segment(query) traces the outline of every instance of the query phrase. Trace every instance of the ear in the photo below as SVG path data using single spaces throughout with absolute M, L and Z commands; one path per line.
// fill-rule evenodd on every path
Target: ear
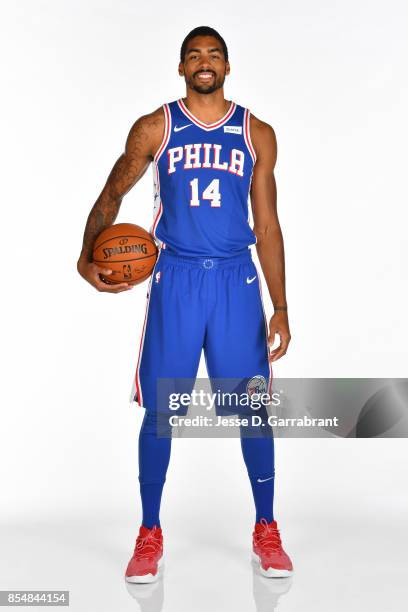
M 229 75 L 230 73 L 230 65 L 228 61 L 226 63 L 226 75 Z
M 180 62 L 178 68 L 179 77 L 180 76 L 184 76 L 184 66 L 182 62 Z

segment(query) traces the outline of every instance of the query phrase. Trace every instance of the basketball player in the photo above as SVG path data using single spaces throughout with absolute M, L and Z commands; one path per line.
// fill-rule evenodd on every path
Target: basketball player
M 189 33 L 182 44 L 178 70 L 186 84 L 186 97 L 165 104 L 150 114 L 140 117 L 131 128 L 124 152 L 115 164 L 103 189 L 89 215 L 78 265 L 78 272 L 98 290 L 116 293 L 132 289 L 128 284 L 110 285 L 101 281 L 100 274 L 108 275 L 110 271 L 90 262 L 94 240 L 102 230 L 114 223 L 124 196 L 153 164 L 155 206 L 151 231 L 159 248 L 159 255 L 149 283 L 145 316 L 138 357 L 133 398 L 146 409 L 139 439 L 139 476 L 143 518 L 133 555 L 126 570 L 126 580 L 143 583 L 156 581 L 163 556 L 163 539 L 159 516 L 161 498 L 170 456 L 171 436 L 157 436 L 157 379 L 170 377 L 195 379 L 202 349 L 210 378 L 242 378 L 258 388 L 271 390 L 271 364 L 286 353 L 290 339 L 286 302 L 283 241 L 276 209 L 276 186 L 274 176 L 277 148 L 274 130 L 237 103 L 224 98 L 223 84 L 230 70 L 226 43 L 216 30 L 202 25 Z M 253 552 L 265 577 L 283 577 L 291 575 L 294 567 L 283 549 L 277 524 L 273 514 L 274 478 L 274 441 L 269 424 L 262 435 L 241 435 L 241 446 L 253 493 L 256 515 L 253 537 Z M 260 280 L 249 249 L 254 243 L 274 308 L 268 331 L 262 302 Z M 249 194 L 254 218 L 254 229 L 249 226 L 248 207 Z M 280 338 L 280 345 L 271 351 L 277 333 Z

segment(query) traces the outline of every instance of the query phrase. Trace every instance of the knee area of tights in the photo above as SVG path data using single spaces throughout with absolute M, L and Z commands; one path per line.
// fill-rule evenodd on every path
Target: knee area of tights
M 159 438 L 171 437 L 172 428 L 169 422 L 167 414 L 159 414 L 155 411 L 146 411 L 142 424 L 140 432 L 141 435 L 153 435 Z

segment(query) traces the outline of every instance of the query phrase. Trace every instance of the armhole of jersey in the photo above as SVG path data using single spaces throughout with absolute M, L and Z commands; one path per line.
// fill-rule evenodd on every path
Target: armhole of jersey
M 168 104 L 163 104 L 162 108 L 163 108 L 165 122 L 164 129 L 164 133 L 162 141 L 158 149 L 153 158 L 154 162 L 157 164 L 163 152 L 167 145 L 170 138 L 171 130 L 171 114 L 169 109 Z
M 249 110 L 245 108 L 244 115 L 244 120 L 243 125 L 244 137 L 246 145 L 249 151 L 253 161 L 254 166 L 256 162 L 256 155 L 255 150 L 252 143 L 250 132 L 250 118 L 251 114 Z

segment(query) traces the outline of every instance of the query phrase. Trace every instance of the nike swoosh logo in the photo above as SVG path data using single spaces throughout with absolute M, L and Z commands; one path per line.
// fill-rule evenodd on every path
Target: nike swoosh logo
M 256 276 L 255 276 L 252 278 L 247 277 L 246 281 L 248 285 L 249 284 L 252 283 L 256 278 Z
M 191 123 L 180 127 L 175 126 L 174 128 L 174 132 L 177 132 L 182 130 L 192 125 Z
M 270 480 L 274 477 L 273 476 L 265 479 L 262 479 L 258 478 L 257 481 L 258 483 L 262 483 Z

